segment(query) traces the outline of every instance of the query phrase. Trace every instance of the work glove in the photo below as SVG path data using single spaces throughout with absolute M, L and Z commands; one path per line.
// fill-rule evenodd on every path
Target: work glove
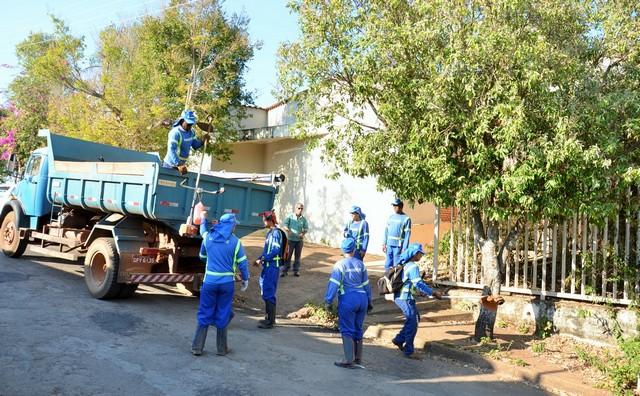
M 361 251 L 360 254 L 362 260 L 363 260 L 366 254 L 366 251 Z
M 367 313 L 369 313 L 373 310 L 373 306 L 371 302 L 369 302 L 368 305 L 367 309 Z
M 333 311 L 333 307 L 331 303 L 326 303 L 325 302 L 324 307 L 326 311 L 331 311 L 329 312 Z
M 243 292 L 246 291 L 249 285 L 249 281 L 247 280 L 243 280 L 242 283 L 240 290 Z
M 188 171 L 186 165 L 179 165 L 176 167 L 178 171 L 179 171 L 181 175 L 185 175 Z
M 207 219 L 207 211 L 202 211 L 200 214 L 200 219 L 203 221 Z

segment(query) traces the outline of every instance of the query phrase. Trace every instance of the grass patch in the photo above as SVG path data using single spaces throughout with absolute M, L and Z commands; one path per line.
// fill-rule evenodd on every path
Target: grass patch
M 629 339 L 621 339 L 618 344 L 621 352 L 619 356 L 613 356 L 607 352 L 604 356 L 593 354 L 581 348 L 576 348 L 576 354 L 579 360 L 584 364 L 594 368 L 607 376 L 609 382 L 606 387 L 616 394 L 625 395 L 633 395 L 637 385 L 638 375 L 640 375 L 640 337 L 636 337 Z
M 544 353 L 545 349 L 545 342 L 541 341 L 537 342 L 533 342 L 531 346 L 532 351 L 537 354 L 539 354 Z

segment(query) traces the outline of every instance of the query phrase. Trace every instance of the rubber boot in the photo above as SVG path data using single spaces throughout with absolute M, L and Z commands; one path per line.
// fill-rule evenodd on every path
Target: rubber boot
M 266 329 L 270 329 L 274 327 L 275 323 L 275 319 L 276 311 L 275 313 L 276 306 L 277 305 L 269 301 L 265 301 L 267 317 L 265 320 L 261 320 L 259 323 L 258 327 L 261 328 Z
M 362 338 L 361 340 L 355 340 L 354 343 L 354 364 L 359 365 L 363 364 L 362 363 L 363 342 Z
M 194 337 L 192 344 L 192 354 L 196 356 L 200 356 L 203 351 L 206 339 L 208 330 L 208 326 L 202 326 L 198 325 Z
M 353 362 L 354 356 L 354 342 L 352 338 L 347 336 L 342 336 L 343 345 L 343 349 L 345 357 L 343 361 L 338 361 L 334 362 L 335 366 L 346 368 L 353 368 L 354 366 Z
M 226 355 L 229 351 L 227 344 L 227 327 L 223 328 L 218 328 L 217 331 L 216 344 L 217 342 L 217 355 L 222 356 Z

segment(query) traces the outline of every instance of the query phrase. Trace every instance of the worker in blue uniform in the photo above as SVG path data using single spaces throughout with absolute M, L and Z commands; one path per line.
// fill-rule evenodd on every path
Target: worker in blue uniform
M 400 255 L 409 245 L 411 230 L 411 219 L 403 211 L 403 202 L 396 198 L 392 203 L 394 213 L 389 218 L 385 230 L 383 246 L 383 251 L 386 255 L 385 264 L 385 270 L 387 271 L 398 263 Z
M 205 259 L 206 263 L 205 275 L 200 293 L 200 302 L 197 315 L 197 326 L 192 345 L 192 353 L 197 356 L 202 354 L 207 336 L 208 327 L 212 325 L 217 328 L 217 355 L 224 355 L 228 354 L 227 337 L 227 327 L 233 315 L 232 306 L 234 291 L 234 281 L 236 270 L 239 269 L 242 277 L 242 291 L 247 290 L 249 278 L 248 264 L 245 251 L 239 239 L 233 234 L 236 224 L 235 214 L 226 214 L 221 217 L 218 223 L 211 228 L 206 218 L 206 212 L 202 213 L 201 233 L 203 240 L 200 253 L 200 257 Z
M 346 238 L 354 238 L 356 245 L 354 256 L 363 261 L 367 251 L 369 240 L 369 229 L 368 222 L 365 220 L 366 216 L 358 206 L 352 206 L 349 212 L 351 215 L 351 220 L 347 222 L 343 231 L 343 236 Z
M 173 128 L 169 131 L 168 136 L 167 152 L 163 162 L 163 167 L 174 168 L 178 170 L 181 174 L 187 174 L 186 162 L 190 154 L 191 148 L 198 149 L 204 145 L 209 139 L 209 134 L 204 134 L 201 140 L 197 138 L 193 129 L 193 125 L 198 121 L 194 111 L 190 110 L 184 110 L 179 119 L 172 124 Z
M 262 269 L 259 281 L 262 297 L 265 302 L 266 319 L 260 321 L 258 327 L 265 329 L 269 329 L 274 327 L 276 319 L 276 298 L 277 286 L 279 275 L 279 268 L 282 264 L 286 247 L 285 245 L 286 237 L 283 231 L 277 227 L 277 220 L 275 212 L 271 211 L 267 211 L 262 213 L 263 220 L 265 227 L 269 229 L 266 238 L 262 254 L 256 261 L 256 265 L 262 265 Z
M 415 295 L 422 295 L 433 296 L 439 299 L 443 296 L 439 291 L 433 291 L 423 280 L 420 274 L 420 270 L 417 264 L 424 254 L 422 245 L 418 243 L 412 243 L 407 248 L 400 256 L 399 264 L 403 264 L 403 286 L 400 292 L 395 293 L 394 298 L 395 303 L 401 310 L 405 318 L 404 325 L 398 334 L 393 338 L 392 343 L 398 347 L 404 354 L 405 357 L 411 358 L 415 358 L 414 351 L 414 342 L 420 317 L 416 306 Z M 393 267 L 396 269 L 400 267 Z
M 362 363 L 363 340 L 363 325 L 366 314 L 372 309 L 372 297 L 366 268 L 361 260 L 354 257 L 357 242 L 352 238 L 346 238 L 342 241 L 341 248 L 345 257 L 334 265 L 325 294 L 325 307 L 330 310 L 333 300 L 338 294 L 338 306 L 339 328 L 342 336 L 344 360 L 335 362 L 336 366 L 347 368 L 358 367 Z

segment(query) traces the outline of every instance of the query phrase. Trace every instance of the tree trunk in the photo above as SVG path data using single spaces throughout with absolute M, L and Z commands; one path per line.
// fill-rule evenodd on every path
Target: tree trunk
M 486 235 L 482 235 L 478 240 L 480 245 L 481 257 L 481 267 L 482 281 L 485 285 L 483 289 L 483 295 L 500 295 L 500 268 L 498 256 L 499 246 L 499 235 L 497 222 L 488 221 Z M 492 311 L 481 305 L 479 315 L 476 322 L 474 338 L 479 342 L 482 338 L 487 337 L 493 339 L 493 332 L 497 314 L 497 311 Z M 484 229 L 484 227 L 474 227 L 474 232 L 479 229 Z
M 481 253 L 481 266 L 482 281 L 484 285 L 482 296 L 493 296 L 495 302 L 500 293 L 501 283 L 501 269 L 504 268 L 503 261 L 509 248 L 510 243 L 519 231 L 520 220 L 516 222 L 501 245 L 500 243 L 498 222 L 487 220 L 486 229 L 486 234 L 481 214 L 479 210 L 472 210 L 473 223 L 474 229 L 474 238 L 478 243 Z M 497 314 L 497 309 L 488 309 L 481 304 L 479 316 L 476 322 L 474 338 L 479 342 L 482 338 L 487 337 L 493 339 L 493 332 Z M 498 307 L 494 303 L 493 307 Z

